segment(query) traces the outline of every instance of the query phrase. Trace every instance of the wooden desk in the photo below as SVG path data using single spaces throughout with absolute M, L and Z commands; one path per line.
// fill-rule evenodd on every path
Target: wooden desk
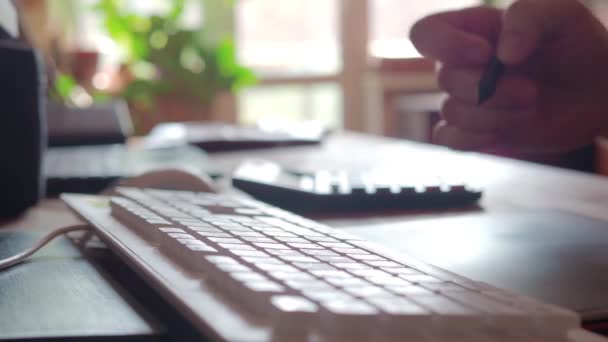
M 356 234 L 374 237 L 375 241 L 389 245 L 395 237 L 390 233 L 380 236 L 375 229 L 379 223 L 403 222 L 440 217 L 474 217 L 503 212 L 532 209 L 559 209 L 597 218 L 608 221 L 608 178 L 494 157 L 455 152 L 438 147 L 352 133 L 342 133 L 331 136 L 323 146 L 286 148 L 215 154 L 209 158 L 225 173 L 232 169 L 243 159 L 252 157 L 272 160 L 288 165 L 304 168 L 361 167 L 378 166 L 402 168 L 417 164 L 428 164 L 440 170 L 467 171 L 486 191 L 478 209 L 379 213 L 315 218 L 337 228 L 347 229 Z M 20 218 L 0 224 L 0 229 L 10 229 L 25 230 L 30 229 L 49 230 L 77 222 L 77 220 L 59 200 L 45 200 Z
M 459 211 L 407 212 L 375 215 L 352 218 L 321 218 L 336 227 L 363 227 L 379 220 L 412 220 L 437 216 L 464 215 L 483 215 L 490 212 L 518 209 L 533 209 L 544 208 L 559 209 L 608 220 L 608 179 L 598 176 L 481 154 L 456 152 L 440 147 L 352 133 L 341 133 L 330 138 L 322 147 L 301 147 L 243 152 L 215 154 L 210 159 L 224 170 L 229 170 L 235 167 L 241 159 L 254 157 L 276 161 L 282 164 L 304 168 L 359 167 L 382 166 L 386 167 L 403 168 L 415 164 L 429 164 L 440 170 L 459 170 L 469 173 L 485 190 L 480 210 Z
M 400 221 L 442 216 L 469 215 L 484 215 L 491 212 L 519 209 L 558 209 L 598 218 L 608 221 L 608 178 L 480 154 L 455 152 L 439 147 L 353 133 L 339 133 L 332 136 L 322 146 L 302 147 L 290 147 L 274 149 L 212 154 L 209 159 L 225 172 L 229 172 L 244 158 L 258 158 L 271 160 L 287 165 L 313 169 L 320 167 L 330 168 L 379 166 L 401 168 L 414 164 L 429 164 L 438 169 L 468 171 L 485 191 L 478 210 L 436 211 L 385 213 L 353 217 L 317 217 L 335 227 L 348 228 L 363 228 L 375 222 Z M 35 229 L 50 229 L 74 223 L 75 219 L 58 200 L 45 200 L 18 219 L 2 223 L 0 228 Z

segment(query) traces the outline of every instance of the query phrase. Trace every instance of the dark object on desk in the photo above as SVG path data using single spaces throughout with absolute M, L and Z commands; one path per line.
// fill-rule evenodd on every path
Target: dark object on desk
M 118 179 L 140 175 L 146 172 L 169 168 L 186 170 L 196 173 L 204 172 L 213 177 L 218 173 L 212 170 L 204 152 L 197 148 L 186 145 L 160 149 L 150 149 L 117 144 L 111 145 L 60 147 L 49 148 L 45 155 L 45 173 L 47 185 L 47 195 L 55 196 L 63 192 L 92 193 L 99 193 Z
M 29 207 L 35 204 L 44 193 L 44 184 L 42 176 L 42 152 L 46 144 L 46 140 L 44 88 L 46 81 L 42 64 L 36 52 L 16 42 L 5 40 L 0 42 L 0 103 L 2 107 L 2 123 L 0 127 L 0 154 L 3 160 L 0 169 L 0 188 L 2 192 L 0 199 L 0 217 L 8 217 L 17 215 Z
M 94 267 L 89 263 L 72 243 L 65 238 L 61 238 L 42 250 L 30 261 L 0 272 L 0 340 L 40 340 L 44 339 L 90 341 L 108 340 L 131 341 L 162 333 L 165 328 L 153 319 L 125 291 L 122 287 Z M 4 231 L 0 233 L 0 259 L 10 256 L 32 245 L 40 238 L 42 234 Z
M 458 274 L 489 283 L 495 286 L 571 309 L 581 313 L 584 320 L 608 319 L 608 252 L 608 223 L 569 213 L 549 210 L 534 212 L 529 211 L 478 215 L 452 218 L 424 220 L 415 222 L 383 224 L 356 232 L 364 237 Z
M 128 137 L 132 134 L 133 129 L 128 109 L 124 101 L 115 101 L 107 103 L 95 104 L 85 108 L 70 107 L 54 102 L 49 102 L 48 107 L 48 122 L 49 146 L 94 145 L 124 143 Z
M 497 88 L 497 85 L 504 72 L 505 68 L 504 64 L 495 56 L 491 60 L 483 74 L 478 87 L 478 104 L 481 105 L 490 99 L 494 94 Z
M 252 126 L 242 126 L 211 122 L 189 122 L 187 123 L 167 123 L 156 126 L 149 134 L 147 141 L 151 146 L 161 146 L 185 144 L 190 144 L 198 146 L 208 152 L 216 152 L 278 147 L 283 146 L 312 145 L 321 143 L 326 133 L 323 129 L 302 125 L 296 128 L 276 129 L 264 129 Z
M 335 171 L 321 170 L 313 174 L 290 172 L 271 162 L 253 160 L 244 162 L 234 172 L 232 181 L 233 185 L 260 200 L 294 212 L 328 212 L 359 211 L 385 209 L 401 209 L 473 206 L 482 195 L 479 190 L 469 188 L 467 184 L 460 182 L 445 182 L 434 176 L 387 170 L 349 171 L 345 170 Z

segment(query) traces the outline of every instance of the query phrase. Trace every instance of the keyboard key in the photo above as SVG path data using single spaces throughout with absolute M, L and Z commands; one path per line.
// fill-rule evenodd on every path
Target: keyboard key
M 323 235 L 317 235 L 315 236 L 303 236 L 307 239 L 311 241 L 318 242 L 339 242 L 339 240 L 335 238 Z
M 432 276 L 428 275 L 423 275 L 417 274 L 419 275 L 400 275 L 400 277 L 410 282 L 415 283 L 440 283 L 444 281 Z
M 312 256 L 340 256 L 337 253 L 330 250 L 320 249 L 306 249 L 308 250 L 303 250 L 302 252 Z
M 348 286 L 343 289 L 352 295 L 359 297 L 367 298 L 380 297 L 389 297 L 393 296 L 391 293 L 378 286 Z
M 234 249 L 230 250 L 230 252 L 235 255 L 243 257 L 249 256 L 250 257 L 268 257 L 269 255 L 263 252 L 255 250 L 247 250 Z
M 372 284 L 366 281 L 359 278 L 349 277 L 350 278 L 339 277 L 335 278 L 331 277 L 325 277 L 324 280 L 334 286 L 341 287 L 341 288 L 359 286 L 371 286 Z
M 242 240 L 243 240 L 251 242 L 268 243 L 272 243 L 276 241 L 272 239 L 265 237 L 258 237 L 242 236 L 241 234 Z M 237 235 L 239 234 L 234 234 Z
M 269 271 L 269 274 L 273 277 L 280 280 L 285 281 L 291 280 L 302 281 L 312 281 L 316 279 L 316 278 L 308 274 L 300 272 L 295 272 L 273 271 Z
M 304 254 L 296 250 L 290 249 L 267 249 L 266 252 L 270 254 L 274 255 L 278 257 L 291 257 L 295 256 L 300 257 L 305 256 Z
M 320 280 L 317 279 L 313 280 L 288 280 L 284 283 L 297 290 L 303 291 L 304 290 L 325 291 L 333 289 L 332 285 Z
M 219 243 L 234 244 L 238 244 L 242 242 L 242 241 L 236 238 L 215 237 L 209 237 L 209 240 L 219 244 Z
M 433 314 L 427 309 L 405 298 L 383 297 L 375 297 L 367 299 L 373 304 L 379 308 L 382 312 L 386 313 L 382 323 L 382 327 L 397 336 L 427 334 L 430 327 L 433 327 Z
M 334 248 L 353 248 L 353 246 L 349 244 L 338 242 L 319 242 L 319 245 L 321 245 L 325 247 Z
M 164 227 L 160 227 L 159 230 L 165 233 L 185 233 L 185 231 L 184 230 L 180 228 Z
M 253 237 L 262 238 L 266 237 L 262 234 L 254 231 L 244 231 L 241 230 L 237 231 L 231 231 L 231 233 L 235 235 L 243 238 L 248 237 Z
M 301 292 L 307 297 L 319 302 L 326 302 L 332 300 L 343 300 L 352 299 L 352 297 L 344 292 L 334 288 L 326 290 L 319 290 L 305 289 Z
M 270 257 L 255 257 L 245 256 L 241 258 L 243 259 L 243 260 L 254 265 L 261 264 L 269 264 L 286 265 L 286 263 L 278 259 Z
M 349 262 L 343 263 L 340 262 L 336 263 L 332 263 L 333 266 L 343 269 L 348 270 L 373 270 L 373 268 L 367 265 L 359 263 L 353 262 Z
M 258 251 L 257 249 L 247 244 L 241 243 L 218 243 L 219 246 L 230 251 Z
M 373 306 L 360 300 L 346 298 L 348 299 L 334 299 L 322 302 L 322 306 L 325 310 L 320 314 L 321 326 L 321 331 L 328 333 L 330 335 L 336 334 L 343 335 L 359 336 L 371 333 L 381 328 L 381 318 L 380 311 Z
M 412 284 L 401 278 L 390 276 L 391 277 L 387 277 L 381 276 L 383 277 L 373 277 L 367 278 L 368 280 L 369 281 L 377 285 L 384 286 L 406 286 Z
M 324 249 L 324 248 L 318 245 L 311 243 L 288 243 L 289 246 L 299 249 Z
M 348 256 L 355 259 L 363 261 L 386 261 L 386 259 L 377 255 L 371 254 L 349 254 Z
M 290 250 L 292 249 L 283 244 L 277 243 L 265 243 L 253 242 L 255 243 L 253 244 L 262 249 L 275 249 L 286 250 Z
M 390 285 L 385 287 L 390 291 L 400 295 L 409 296 L 428 295 L 432 294 L 432 291 L 423 287 L 415 285 Z
M 284 334 L 288 337 L 293 338 L 293 333 L 304 333 L 308 331 L 313 327 L 315 322 L 318 317 L 319 309 L 315 303 L 303 297 L 297 296 L 281 295 L 279 296 L 272 296 L 270 300 L 276 310 L 272 317 L 275 326 L 279 327 L 278 335 Z
M 306 239 L 297 237 L 275 237 L 276 240 L 288 243 L 309 243 L 310 241 Z
M 464 332 L 469 331 L 481 330 L 485 323 L 482 315 L 478 312 L 464 305 L 440 295 L 430 294 L 432 295 L 419 295 L 410 299 L 417 304 L 426 308 L 432 312 L 437 314 L 437 323 L 440 328 L 447 330 L 452 330 Z

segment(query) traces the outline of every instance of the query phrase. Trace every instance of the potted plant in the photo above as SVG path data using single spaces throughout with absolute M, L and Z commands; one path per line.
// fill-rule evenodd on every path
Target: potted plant
M 234 42 L 231 36 L 209 37 L 204 26 L 200 29 L 188 29 L 183 27 L 180 20 L 184 10 L 184 0 L 168 1 L 170 8 L 165 14 L 146 15 L 127 10 L 120 0 L 101 0 L 95 7 L 102 17 L 105 28 L 110 37 L 126 52 L 122 69 L 123 85 L 119 93 L 130 105 L 134 118 L 134 124 L 140 133 L 145 132 L 157 122 L 166 121 L 210 120 L 223 118 L 217 112 L 220 104 L 237 91 L 255 82 L 256 78 L 252 71 L 238 63 Z M 225 9 L 232 10 L 232 0 L 213 0 L 217 2 L 222 2 Z

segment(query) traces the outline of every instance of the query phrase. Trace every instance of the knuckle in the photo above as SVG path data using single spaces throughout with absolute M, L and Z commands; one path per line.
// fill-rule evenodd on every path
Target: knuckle
M 449 97 L 443 101 L 441 108 L 441 113 L 443 118 L 448 122 L 452 124 L 456 123 L 457 119 L 457 111 L 458 113 L 457 106 L 458 108 L 456 101 L 453 97 Z
M 536 0 L 518 0 L 514 2 L 507 8 L 505 15 L 507 16 L 516 15 L 522 13 L 527 13 L 532 6 L 537 6 L 535 5 L 539 2 Z
M 441 121 L 434 127 L 433 132 L 433 136 L 432 138 L 433 142 L 441 145 L 445 145 L 445 133 L 447 126 L 447 122 L 443 121 Z
M 451 80 L 453 76 L 453 71 L 448 68 L 444 67 L 443 67 L 438 71 L 437 78 L 437 84 L 439 88 L 439 89 L 444 91 L 449 92 L 450 88 Z
M 526 28 L 534 23 L 531 16 L 537 12 L 538 0 L 517 0 L 505 11 L 505 19 L 503 25 L 503 31 L 508 32 L 513 32 L 517 34 L 524 34 L 526 29 Z

